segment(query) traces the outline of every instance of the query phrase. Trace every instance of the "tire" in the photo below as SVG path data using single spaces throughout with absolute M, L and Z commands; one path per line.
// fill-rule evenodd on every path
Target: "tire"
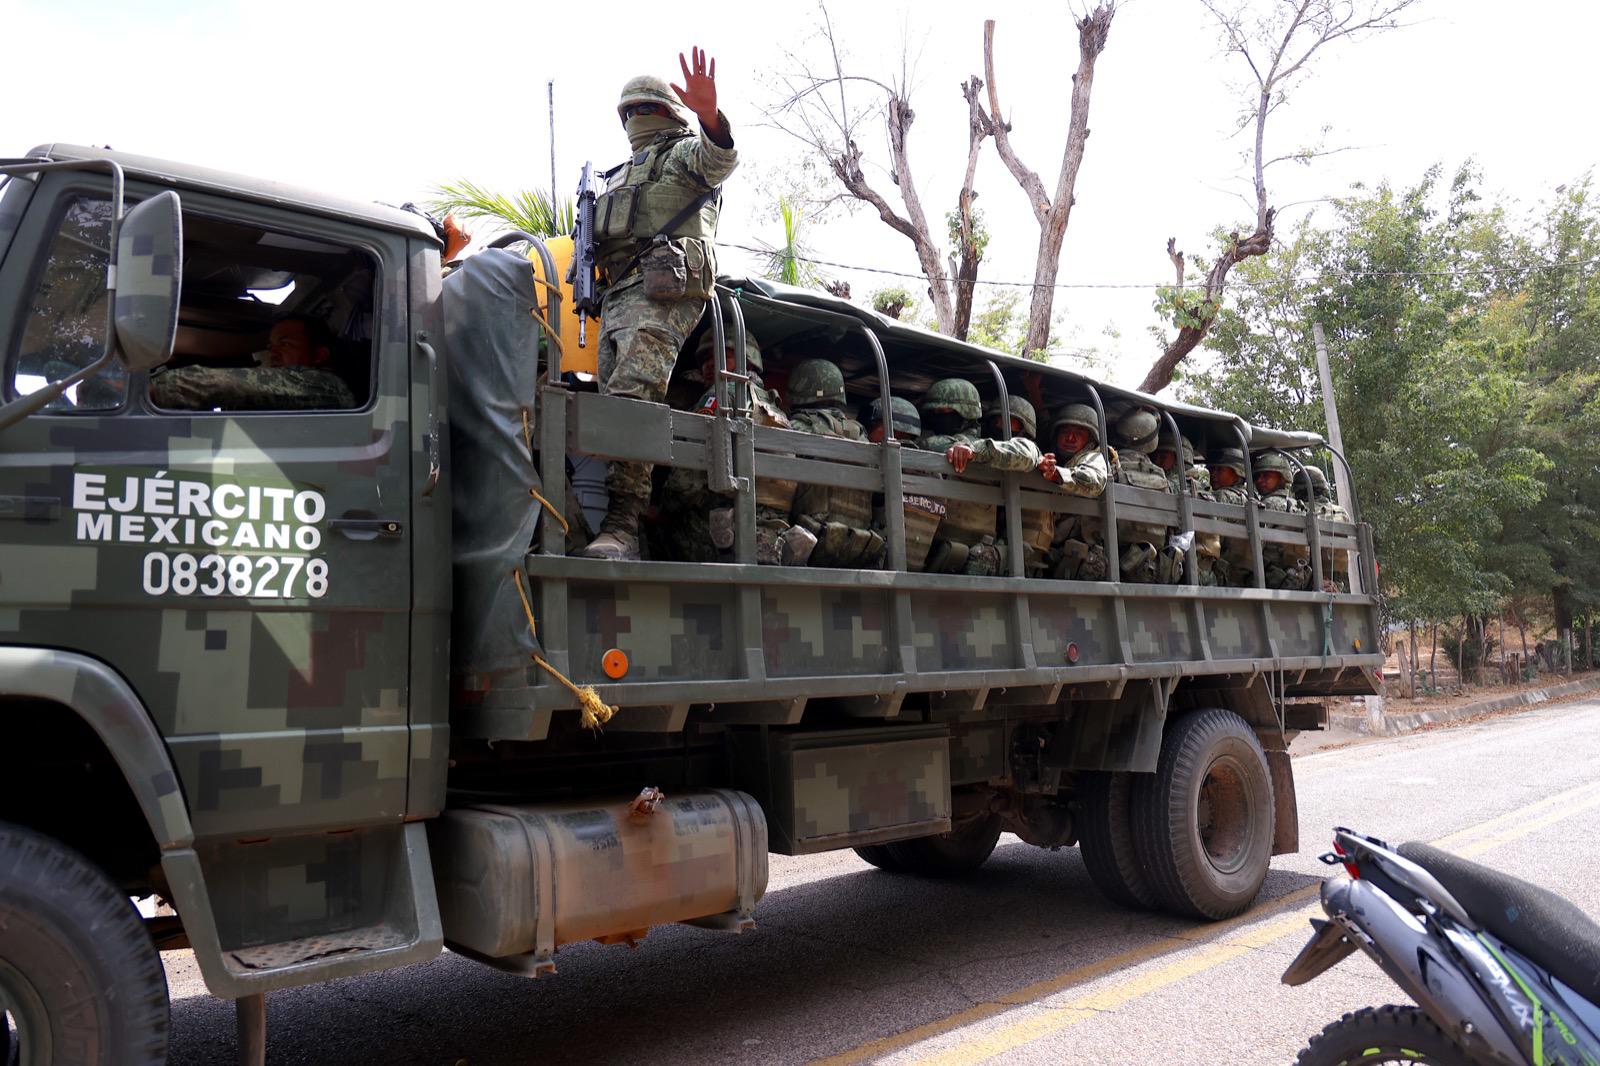
M 0 946 L 0 1000 L 15 1022 L 18 1066 L 158 1066 L 166 1060 L 169 1026 L 168 991 L 160 959 L 133 904 L 97 867 L 72 849 L 33 831 L 0 822 Z
M 1149 910 L 1157 908 L 1158 900 L 1137 855 L 1131 818 L 1133 776 L 1124 772 L 1095 772 L 1081 776 L 1079 792 L 1079 848 L 1088 873 L 1098 889 L 1112 902 L 1131 909 Z
M 1471 1066 L 1471 1061 L 1436 1023 L 1417 1007 L 1391 1006 L 1364 1008 L 1326 1026 L 1297 1057 L 1295 1066 L 1375 1066 L 1382 1063 L 1405 1063 L 1420 1066 Z
M 1133 786 L 1132 819 L 1137 856 L 1161 907 L 1175 914 L 1213 919 L 1232 917 L 1248 909 L 1258 894 L 1270 863 L 1274 826 L 1273 788 L 1265 757 L 1252 729 L 1235 712 L 1219 709 L 1191 711 L 1167 723 L 1155 773 L 1138 775 Z
M 902 871 L 924 877 L 952 877 L 969 873 L 981 866 L 995 849 L 1001 830 L 1001 820 L 996 814 L 973 821 L 950 833 L 893 842 L 885 845 L 892 859 Z
M 901 868 L 895 860 L 889 850 L 889 846 L 884 844 L 853 848 L 854 852 L 864 861 L 880 870 L 891 873 L 901 872 Z M 0 1066 L 3 1066 L 3 1060 L 0 1060 Z

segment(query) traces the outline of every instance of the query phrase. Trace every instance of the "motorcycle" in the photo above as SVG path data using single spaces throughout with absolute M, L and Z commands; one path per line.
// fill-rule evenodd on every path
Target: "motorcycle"
M 1312 919 L 1314 934 L 1281 978 L 1289 986 L 1305 985 L 1359 949 L 1369 957 L 1418 1005 L 1365 1008 L 1330 1024 L 1299 1053 L 1296 1066 L 1369 1066 L 1381 1063 L 1520 1066 L 1600 1066 L 1600 926 L 1569 902 L 1544 889 L 1419 842 L 1392 847 L 1381 840 L 1340 828 L 1325 862 L 1345 869 L 1322 884 L 1321 900 L 1327 919 Z

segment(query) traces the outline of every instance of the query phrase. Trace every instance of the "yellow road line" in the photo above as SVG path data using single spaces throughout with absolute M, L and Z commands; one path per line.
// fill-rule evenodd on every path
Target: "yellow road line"
M 1448 835 L 1432 842 L 1434 846 L 1451 851 L 1468 846 L 1470 842 L 1483 839 L 1483 833 L 1498 833 L 1503 827 L 1520 826 L 1530 817 L 1548 808 L 1558 808 L 1565 804 L 1581 801 L 1589 795 L 1600 794 L 1600 780 L 1569 789 Z
M 1318 907 L 1294 907 L 1320 893 L 1320 882 L 1289 893 L 1235 918 L 1196 929 L 1196 937 L 1165 936 L 1135 948 L 1017 989 L 993 1000 L 817 1061 L 824 1066 L 847 1066 L 884 1057 L 951 1032 L 1038 1002 L 1071 988 L 1195 945 L 1201 946 L 1167 965 L 1129 978 L 1011 1024 L 983 1033 L 919 1061 L 918 1066 L 976 1063 L 1031 1042 L 1258 949 L 1304 927 L 1307 918 L 1317 913 Z M 1434 846 L 1449 847 L 1462 857 L 1471 857 L 1600 805 L 1600 782 L 1592 782 L 1545 798 L 1439 839 Z M 1227 934 L 1287 909 L 1295 911 L 1232 938 Z M 1465 847 L 1454 843 L 1469 837 L 1478 837 Z M 1478 835 L 1487 830 L 1499 830 L 1486 837 Z
M 1265 946 L 1282 937 L 1305 928 L 1306 920 L 1316 908 L 1305 906 L 1234 939 L 1211 944 L 1159 968 L 1086 994 L 1062 1005 L 1050 1005 L 1037 1014 L 1003 1028 L 977 1036 L 954 1047 L 919 1060 L 917 1066 L 954 1066 L 982 1061 L 1107 1012 L 1157 990 L 1213 968 Z
M 888 1055 L 909 1046 L 1006 1012 L 1118 971 L 1136 966 L 1174 951 L 1213 941 L 1235 929 L 1311 899 L 1319 893 L 1321 884 L 1313 884 L 1266 902 L 1242 915 L 1195 929 L 1193 936 L 1164 936 L 1126 951 L 1016 989 L 994 999 L 898 1033 L 871 1041 L 832 1057 L 816 1060 L 816 1066 L 848 1066 Z M 1296 920 L 1303 920 L 1296 911 Z

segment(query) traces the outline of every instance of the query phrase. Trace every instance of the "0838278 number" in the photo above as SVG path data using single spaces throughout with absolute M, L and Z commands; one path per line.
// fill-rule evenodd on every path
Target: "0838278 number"
M 222 596 L 269 598 L 324 597 L 329 587 L 329 567 L 325 559 L 296 556 L 263 556 L 177 553 L 172 555 L 160 551 L 147 553 L 143 562 L 143 591 L 149 595 Z

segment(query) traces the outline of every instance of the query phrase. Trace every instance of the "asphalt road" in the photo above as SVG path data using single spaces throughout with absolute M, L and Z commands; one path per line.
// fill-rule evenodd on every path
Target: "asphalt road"
M 1391 840 L 1430 840 L 1562 893 L 1593 916 L 1600 911 L 1600 700 L 1584 700 L 1432 733 L 1321 751 L 1295 759 L 1302 850 L 1275 859 L 1258 906 L 1244 917 L 1214 926 L 1121 910 L 1107 903 L 1092 888 L 1076 848 L 1047 853 L 1006 837 L 981 872 L 959 882 L 931 882 L 880 873 L 848 853 L 800 859 L 772 856 L 771 883 L 754 932 L 734 937 L 679 926 L 656 930 L 636 948 L 584 945 L 562 949 L 557 976 L 531 981 L 499 973 L 450 954 L 407 969 L 268 995 L 268 1063 L 478 1066 L 533 1063 L 620 1063 L 977 1062 L 998 1057 L 1009 1063 L 1286 1063 L 1321 1026 L 1358 1007 L 1397 1001 L 1397 992 L 1365 958 L 1353 956 L 1306 988 L 1286 989 L 1277 979 L 1306 937 L 1332 825 L 1345 825 Z M 188 953 L 170 953 L 174 1066 L 232 1066 L 234 1055 L 234 1008 L 206 995 Z

